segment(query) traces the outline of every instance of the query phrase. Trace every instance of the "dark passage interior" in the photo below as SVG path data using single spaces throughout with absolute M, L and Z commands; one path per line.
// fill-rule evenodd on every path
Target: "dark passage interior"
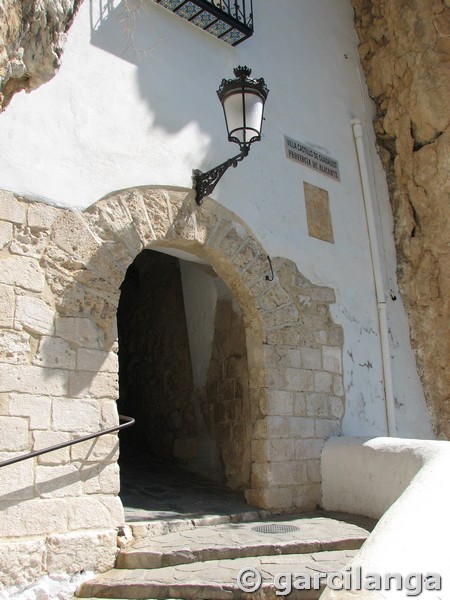
M 250 454 L 251 434 L 246 343 L 242 312 L 225 284 L 206 263 L 183 260 L 175 256 L 145 249 L 130 266 L 123 282 L 117 315 L 119 344 L 119 412 L 136 418 L 135 426 L 120 433 L 122 495 L 135 482 L 137 473 L 145 471 L 150 463 L 157 469 L 170 465 L 186 470 L 235 491 L 242 491 L 250 485 Z M 145 475 L 146 485 L 154 487 L 153 475 Z
M 119 412 L 133 416 L 136 420 L 135 426 L 121 435 L 121 454 L 144 452 L 157 458 L 172 458 L 174 441 L 178 431 L 194 432 L 195 426 L 192 405 L 192 373 L 180 275 L 179 260 L 171 256 L 144 250 L 129 268 L 122 286 L 118 312 L 119 358 Z

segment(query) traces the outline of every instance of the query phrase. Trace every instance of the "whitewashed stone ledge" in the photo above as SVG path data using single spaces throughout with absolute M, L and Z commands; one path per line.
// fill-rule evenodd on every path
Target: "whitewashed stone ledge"
M 450 537 L 450 517 L 448 508 L 450 504 L 450 442 L 388 438 L 342 438 L 329 439 L 324 446 L 321 459 L 323 507 L 328 510 L 337 510 L 379 518 L 379 523 L 350 564 L 354 568 L 360 566 L 363 573 L 401 573 L 403 577 L 415 573 L 438 573 L 442 578 L 443 587 L 440 592 L 425 592 L 420 597 L 438 599 L 450 598 L 450 565 L 448 557 L 448 541 Z M 405 591 L 333 591 L 328 589 L 321 595 L 321 600 L 351 600 L 405 598 Z

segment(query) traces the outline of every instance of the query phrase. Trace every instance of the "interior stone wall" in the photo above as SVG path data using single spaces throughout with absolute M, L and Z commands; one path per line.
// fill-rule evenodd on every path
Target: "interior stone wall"
M 59 68 L 68 30 L 79 7 L 83 0 L 4 0 L 0 5 L 0 112 L 8 105 L 14 94 L 21 90 L 31 91 L 52 78 Z
M 178 258 L 144 249 L 129 267 L 122 286 L 118 312 L 119 358 L 119 413 L 135 417 L 136 421 L 134 428 L 120 434 L 124 449 L 146 452 L 158 458 L 173 459 L 175 440 L 181 437 L 195 438 L 197 431 L 195 412 L 192 402 L 192 372 L 183 300 L 179 263 Z
M 356 27 L 360 42 L 359 50 L 370 93 L 377 106 L 377 115 L 374 125 L 381 157 L 387 174 L 395 226 L 394 230 L 398 262 L 398 276 L 401 293 L 409 317 L 411 339 L 433 424 L 438 437 L 450 439 L 450 398 L 449 394 L 450 334 L 450 180 L 449 176 L 450 136 L 450 3 L 446 0 L 351 0 L 355 10 Z
M 227 486 L 233 489 L 246 490 L 250 486 L 251 466 L 251 452 L 252 418 L 250 411 L 247 352 L 244 322 L 242 313 L 237 303 L 230 298 L 222 298 L 217 301 L 214 336 L 202 410 L 207 427 L 212 433 L 220 458 Z

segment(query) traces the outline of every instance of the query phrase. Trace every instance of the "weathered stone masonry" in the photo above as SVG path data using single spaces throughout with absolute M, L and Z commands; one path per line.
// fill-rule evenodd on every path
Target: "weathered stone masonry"
M 355 11 L 356 28 L 360 41 L 359 51 L 369 90 L 377 105 L 377 115 L 374 125 L 379 145 L 379 152 L 387 174 L 394 219 L 394 232 L 397 252 L 399 284 L 411 328 L 411 340 L 434 428 L 438 437 L 450 439 L 450 407 L 449 384 L 450 340 L 449 330 L 450 314 L 450 180 L 449 176 L 450 138 L 450 112 L 449 107 L 450 85 L 450 3 L 446 0 L 394 0 L 375 2 L 352 0 Z
M 274 258 L 275 280 L 267 281 L 268 265 L 266 253 L 245 225 L 233 214 L 208 198 L 199 209 L 186 189 L 135 188 L 108 196 L 81 213 L 26 201 L 6 192 L 1 193 L 0 310 L 2 321 L 0 365 L 0 459 L 48 445 L 117 423 L 117 339 L 116 316 L 120 287 L 129 265 L 143 249 L 157 246 L 183 249 L 206 260 L 229 287 L 242 310 L 247 348 L 249 411 L 251 438 L 251 484 L 246 493 L 250 503 L 275 510 L 312 509 L 320 500 L 319 458 L 324 438 L 339 432 L 344 408 L 342 372 L 342 328 L 332 322 L 328 305 L 336 300 L 332 290 L 308 282 L 289 259 Z M 46 572 L 71 572 L 88 568 L 104 570 L 113 565 L 117 528 L 123 524 L 123 510 L 118 496 L 117 436 L 112 435 L 0 470 L 1 545 L 0 578 L 4 585 L 21 585 Z M 14 566 L 20 560 L 21 570 Z
M 70 439 L 76 434 L 88 433 L 116 423 L 115 391 L 116 355 L 103 350 L 102 335 L 87 316 L 67 317 L 55 310 L 54 297 L 46 281 L 42 258 L 50 239 L 50 227 L 61 211 L 42 204 L 21 202 L 10 193 L 1 193 L 0 310 L 2 329 L 0 333 L 0 460 Z M 87 568 L 108 569 L 115 558 L 116 528 L 123 520 L 123 511 L 118 498 L 117 437 L 109 435 L 99 439 L 95 444 L 85 443 L 3 468 L 0 472 L 0 538 L 1 542 L 0 575 L 1 586 L 23 586 L 46 572 L 72 573 Z
M 22 90 L 30 91 L 51 80 L 59 68 L 67 34 L 76 13 L 83 0 L 3 0 L 0 6 L 0 112 L 6 108 L 14 94 Z

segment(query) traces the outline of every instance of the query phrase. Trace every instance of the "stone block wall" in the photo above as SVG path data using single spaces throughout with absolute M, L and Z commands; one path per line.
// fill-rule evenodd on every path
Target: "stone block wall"
M 15 455 L 117 424 L 117 331 L 116 318 L 120 289 L 128 267 L 142 250 L 158 246 L 187 251 L 207 262 L 228 287 L 241 310 L 247 356 L 248 393 L 246 450 L 251 470 L 247 499 L 257 506 L 277 511 L 312 510 L 320 501 L 319 455 L 325 438 L 340 432 L 344 403 L 342 372 L 343 329 L 332 321 L 328 305 L 335 300 L 333 290 L 306 281 L 293 262 L 282 258 L 273 258 L 274 276 L 267 278 L 270 270 L 266 252 L 242 220 L 208 197 L 200 208 L 188 189 L 133 188 L 106 197 L 81 213 L 27 201 L 1 191 L 0 308 L 0 460 Z M 0 569 L 2 585 L 24 585 L 42 573 L 88 569 L 103 570 L 114 564 L 116 531 L 123 523 L 123 510 L 118 496 L 117 437 L 112 435 L 0 470 Z M 230 380 L 239 372 L 230 365 Z M 16 569 L 26 551 L 22 569 Z
M 332 321 L 329 311 L 329 304 L 335 302 L 334 290 L 316 286 L 301 275 L 293 262 L 277 258 L 272 264 L 283 287 L 281 291 L 274 280 L 258 301 L 267 310 L 273 310 L 266 342 L 261 349 L 267 369 L 267 385 L 259 390 L 258 416 L 253 433 L 252 450 L 253 462 L 251 490 L 247 494 L 249 501 L 273 508 L 312 510 L 318 505 L 320 497 L 320 458 L 324 440 L 340 433 L 344 407 L 344 393 L 342 373 L 342 357 L 343 329 Z M 295 327 L 286 327 L 289 322 L 295 323 Z
M 0 195 L 0 229 L 2 233 L 0 256 L 0 461 L 66 441 L 117 424 L 116 395 L 117 381 L 117 356 L 113 349 L 106 351 L 96 326 L 89 316 L 65 317 L 55 310 L 54 297 L 47 284 L 41 261 L 47 244 L 50 228 L 61 211 L 43 204 L 25 202 L 3 191 Z M 18 463 L 0 468 L 0 589 L 11 586 L 22 587 L 47 572 L 74 573 L 83 569 L 105 570 L 111 567 L 115 559 L 117 527 L 123 523 L 123 509 L 117 497 L 119 482 L 117 461 L 118 441 L 115 433 Z
M 232 489 L 245 490 L 251 486 L 251 455 L 252 419 L 250 406 L 247 352 L 243 316 L 236 302 L 229 298 L 219 298 L 216 307 L 214 339 L 213 340 L 202 410 L 208 429 L 213 432 L 213 437 L 217 446 L 226 484 Z

